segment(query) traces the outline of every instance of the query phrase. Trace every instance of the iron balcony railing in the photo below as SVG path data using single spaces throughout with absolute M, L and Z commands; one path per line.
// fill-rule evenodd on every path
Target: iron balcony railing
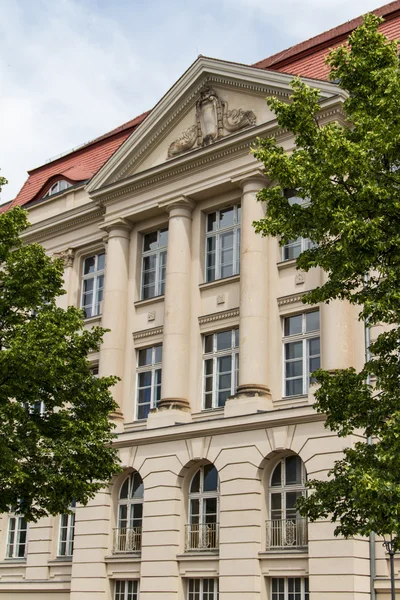
M 219 543 L 219 523 L 209 523 L 207 524 L 190 524 L 186 525 L 185 547 L 185 551 L 210 551 L 218 549 Z
M 267 550 L 273 549 L 296 548 L 306 548 L 308 544 L 308 534 L 307 519 L 303 518 L 293 518 L 291 519 L 279 519 L 271 520 L 266 522 L 266 546 Z
M 113 553 L 140 553 L 141 549 L 142 529 L 141 527 L 133 527 L 131 528 L 120 528 L 114 530 L 114 538 Z

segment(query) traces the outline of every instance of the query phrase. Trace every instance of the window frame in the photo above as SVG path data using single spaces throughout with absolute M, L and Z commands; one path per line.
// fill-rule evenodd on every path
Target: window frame
M 6 556 L 7 559 L 26 559 L 27 554 L 28 534 L 28 523 L 23 515 L 17 515 L 10 511 L 8 519 L 8 528 L 7 535 Z M 23 543 L 21 543 L 21 533 L 25 532 L 25 539 Z M 11 527 L 12 521 L 16 524 L 12 529 Z M 23 548 L 23 553 L 20 553 L 20 548 Z
M 274 464 L 269 477 L 269 518 L 271 521 L 280 519 L 274 519 L 272 513 L 272 494 L 281 494 L 281 506 L 280 510 L 281 514 L 280 520 L 285 520 L 301 518 L 296 512 L 296 517 L 288 516 L 287 498 L 286 494 L 293 492 L 301 492 L 301 496 L 306 496 L 307 490 L 306 485 L 307 475 L 304 463 L 298 455 L 286 455 Z M 287 459 L 294 456 L 296 456 L 301 463 L 300 470 L 300 482 L 291 484 L 286 482 L 286 463 Z M 281 485 L 273 485 L 272 480 L 273 476 L 279 464 L 281 468 Z
M 226 329 L 213 332 L 203 333 L 202 338 L 203 359 L 202 366 L 202 410 L 214 410 L 222 407 L 226 404 L 218 405 L 218 396 L 220 391 L 218 385 L 218 377 L 219 373 L 218 369 L 219 359 L 227 356 L 231 356 L 231 385 L 230 396 L 236 393 L 239 381 L 239 326 Z M 220 350 L 217 349 L 217 335 L 228 331 L 231 332 L 231 347 L 226 349 Z M 206 352 L 206 338 L 210 336 L 213 338 L 212 343 L 213 347 L 212 352 Z M 212 376 L 206 374 L 206 361 L 212 361 Z M 212 385 L 211 394 L 206 389 L 206 380 L 212 378 Z M 206 407 L 206 397 L 211 395 L 211 407 Z
M 139 600 L 139 580 L 137 579 L 127 580 L 129 579 L 117 579 L 114 583 L 114 587 L 113 600 Z M 129 583 L 136 584 L 136 590 L 129 592 Z M 121 588 L 123 583 L 124 590 L 118 590 L 118 587 L 121 586 Z
M 271 600 L 309 600 L 310 596 L 309 589 L 309 577 L 271 577 L 270 588 Z M 298 597 L 298 592 L 294 591 L 289 591 L 289 580 L 295 582 L 296 580 L 300 580 L 300 597 Z M 283 582 L 283 591 L 279 590 L 276 592 L 273 591 L 274 580 L 275 581 Z
M 235 276 L 240 275 L 240 258 L 241 236 L 241 202 L 239 201 L 234 204 L 217 209 L 206 213 L 205 228 L 205 252 L 204 275 L 204 282 L 209 283 Z M 232 274 L 221 277 L 221 262 L 220 258 L 221 244 L 221 236 L 231 231 L 233 232 L 232 263 Z M 215 237 L 215 249 L 214 278 L 208 279 L 208 256 L 213 253 L 208 251 L 208 239 Z M 220 228 L 221 212 L 233 207 L 233 224 L 225 227 Z M 208 218 L 215 213 L 216 215 L 216 229 L 208 232 Z
M 70 508 L 72 512 L 68 513 L 60 514 L 59 524 L 58 547 L 57 556 L 65 558 L 68 557 L 72 557 L 73 553 L 74 538 L 75 530 L 75 525 L 76 505 L 75 501 L 73 501 Z M 66 539 L 62 541 L 61 535 L 63 529 L 66 529 Z M 62 544 L 65 544 L 65 552 L 61 551 Z M 66 523 L 64 526 L 62 521 L 66 519 Z
M 321 316 L 320 309 L 318 308 L 298 313 L 282 315 L 282 380 L 283 398 L 289 398 L 298 396 L 307 395 L 310 386 L 313 382 L 310 376 L 311 371 L 309 369 L 310 359 L 319 357 L 319 369 L 321 366 Z M 286 364 L 290 362 L 294 362 L 300 358 L 286 359 L 286 346 L 291 343 L 294 343 L 302 341 L 302 354 L 301 358 L 302 362 L 302 392 L 294 394 L 286 394 L 286 385 L 288 381 L 300 379 L 300 376 L 286 377 Z M 302 319 L 302 328 L 301 333 L 289 335 L 285 335 L 285 320 L 301 315 Z M 319 328 L 311 331 L 307 332 L 306 327 L 307 314 L 318 313 L 319 317 Z M 319 339 L 319 354 L 309 355 L 309 341 L 315 339 Z
M 207 514 L 204 509 L 204 502 L 208 499 L 216 499 L 216 519 L 215 524 L 219 526 L 220 480 L 218 471 L 214 464 L 206 463 L 208 464 L 201 465 L 194 473 L 190 480 L 188 498 L 188 522 L 190 526 L 195 525 L 192 521 L 193 516 L 192 507 L 192 500 L 199 500 L 199 521 L 198 525 L 202 526 L 206 524 L 205 519 L 205 515 Z M 216 471 L 217 475 L 217 490 L 204 491 L 204 468 L 211 465 Z M 194 479 L 198 473 L 200 473 L 199 490 L 198 492 L 192 492 L 191 489 Z
M 169 230 L 168 226 L 145 233 L 142 234 L 141 272 L 140 295 L 140 300 L 148 300 L 165 295 L 166 276 L 162 280 L 161 273 L 164 266 L 161 262 L 161 256 L 165 254 L 165 268 L 166 270 L 168 248 Z M 144 274 L 150 270 L 145 271 L 144 266 L 145 259 L 151 256 L 156 256 L 155 276 L 154 287 L 155 292 L 154 295 L 144 297 L 144 289 L 151 286 L 144 284 Z M 146 236 L 153 233 L 157 233 L 157 247 L 153 249 L 145 251 L 144 248 Z M 165 246 L 160 246 L 160 234 L 166 232 L 167 232 L 167 242 Z
M 85 313 L 84 318 L 88 319 L 101 316 L 102 314 L 104 295 L 105 272 L 106 266 L 106 254 L 104 249 L 95 253 L 84 256 L 81 261 L 82 266 L 81 269 L 81 284 L 80 307 Z M 93 278 L 91 313 L 88 317 L 86 314 L 86 305 L 84 305 L 85 287 L 85 281 L 89 280 Z M 84 271 L 85 269 L 85 261 L 95 257 L 95 267 L 93 271 L 85 275 Z M 102 269 L 98 269 L 99 257 L 104 255 L 104 265 Z M 103 285 L 99 287 L 99 279 L 103 276 Z M 99 300 L 99 292 L 101 292 L 101 300 Z M 98 304 L 98 312 L 95 311 Z
M 194 578 L 187 578 L 187 587 L 186 600 L 196 600 L 197 598 L 200 600 L 218 600 L 219 594 L 219 582 L 218 578 L 201 578 L 198 577 Z M 212 597 L 209 591 L 204 591 L 204 581 L 213 581 L 214 587 L 212 594 Z M 195 582 L 199 582 L 198 589 L 191 591 L 191 585 L 195 585 Z
M 146 389 L 150 387 L 150 406 L 149 411 L 156 408 L 161 398 L 162 366 L 162 360 L 163 344 L 161 342 L 154 345 L 136 349 L 136 383 L 135 406 L 135 421 L 142 421 L 146 420 L 148 416 L 139 418 L 139 410 L 140 406 L 144 406 L 149 403 L 139 403 L 139 393 L 141 389 Z M 139 360 L 140 352 L 149 350 L 151 348 L 152 356 L 152 362 L 145 365 L 139 366 Z M 139 386 L 139 375 L 146 372 L 151 372 L 151 382 L 150 386 Z M 161 358 L 159 362 L 155 362 L 156 350 L 159 346 L 161 349 Z M 156 375 L 159 370 L 160 372 L 160 383 L 157 382 Z M 160 399 L 157 400 L 157 386 L 160 390 Z
M 69 182 L 65 179 L 61 179 L 56 181 L 50 186 L 48 190 L 43 197 L 43 198 L 47 198 L 60 193 L 73 186 L 73 184 Z M 61 185 L 64 184 L 63 186 Z
M 282 246 L 282 250 L 281 257 L 282 262 L 286 262 L 292 260 L 296 260 L 301 253 L 315 246 L 308 238 L 299 237 L 292 240 Z M 283 194 L 287 199 L 291 206 L 295 204 L 305 207 L 307 207 L 310 203 L 309 199 L 303 198 L 297 195 L 297 190 L 293 188 L 287 188 L 283 190 Z M 285 257 L 285 253 L 289 248 L 300 245 L 300 251 L 298 255 L 293 257 Z

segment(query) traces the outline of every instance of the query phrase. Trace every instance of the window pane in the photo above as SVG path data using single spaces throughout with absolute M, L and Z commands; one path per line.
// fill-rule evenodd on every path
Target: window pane
M 168 229 L 164 229 L 159 231 L 159 247 L 162 248 L 167 246 L 168 242 Z
M 151 385 L 152 375 L 151 371 L 145 371 L 147 372 L 139 373 L 138 376 L 138 386 L 141 388 L 146 387 L 150 387 Z
M 204 492 L 212 491 L 216 491 L 218 487 L 218 473 L 216 469 L 213 465 L 204 465 Z
M 276 467 L 275 466 L 271 480 L 271 485 L 274 486 L 281 486 L 281 471 L 282 471 L 281 467 L 281 463 L 280 461 Z
M 313 338 L 308 341 L 309 351 L 309 356 L 313 356 L 321 354 L 320 353 L 320 339 L 318 338 Z
M 223 350 L 226 349 L 230 349 L 232 346 L 232 333 L 230 329 L 229 331 L 225 331 L 217 333 L 216 335 L 217 345 L 217 351 Z
M 145 252 L 151 250 L 153 250 L 157 248 L 157 241 L 158 233 L 157 231 L 145 235 L 144 237 L 143 250 Z
M 290 456 L 285 459 L 285 473 L 286 485 L 301 484 L 301 478 L 302 462 L 299 456 Z
M 297 258 L 301 253 L 301 238 L 296 239 L 298 240 L 293 240 L 291 241 L 283 247 L 283 260 L 289 260 Z
M 139 352 L 138 365 L 141 366 L 148 365 L 152 363 L 152 348 L 145 348 L 147 349 L 143 349 L 139 350 Z
M 94 286 L 94 278 L 90 278 L 83 281 L 83 293 L 85 294 L 92 291 Z
M 302 360 L 295 360 L 297 361 L 290 362 L 286 362 L 285 367 L 285 375 L 287 378 L 296 377 L 302 377 L 302 372 L 303 364 Z
M 231 394 L 231 391 L 229 390 L 222 390 L 224 391 L 219 391 L 217 395 L 217 406 L 220 407 L 224 407 L 226 402 L 228 398 Z
M 86 275 L 90 273 L 93 273 L 95 269 L 95 261 L 96 257 L 94 256 L 93 256 L 85 259 L 84 264 L 84 275 Z
M 144 489 L 143 482 L 139 474 L 134 472 L 133 477 L 132 486 L 131 497 L 136 498 L 142 498 Z
M 191 489 L 190 487 L 190 492 L 193 493 L 199 492 L 200 488 L 200 469 L 195 475 L 192 480 Z
M 314 331 L 319 330 L 320 326 L 319 315 L 319 310 L 307 313 L 306 314 L 306 332 Z
M 234 208 L 232 207 L 231 207 L 221 210 L 220 211 L 220 221 L 219 228 L 221 229 L 227 227 L 232 226 L 234 221 Z
M 284 323 L 284 335 L 286 336 L 300 334 L 302 333 L 302 315 L 298 315 L 294 316 L 285 318 Z
M 206 335 L 204 338 L 204 351 L 205 353 L 209 353 L 213 352 L 213 342 L 214 336 L 212 335 Z
M 285 343 L 285 358 L 286 360 L 290 360 L 302 358 L 303 352 L 303 344 L 302 340 L 297 342 Z
M 207 215 L 207 232 L 216 231 L 217 227 L 217 213 L 215 212 Z
M 285 390 L 285 395 L 287 396 L 302 395 L 303 393 L 303 380 L 301 379 L 292 379 L 294 380 L 290 380 L 286 381 Z
M 162 361 L 162 344 L 155 346 L 155 356 L 154 360 L 155 364 L 161 363 Z

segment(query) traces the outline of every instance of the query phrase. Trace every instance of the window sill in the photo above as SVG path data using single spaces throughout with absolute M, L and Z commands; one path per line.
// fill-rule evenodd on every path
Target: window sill
M 278 400 L 273 401 L 273 405 L 278 408 L 283 407 L 287 408 L 287 406 L 291 404 L 295 406 L 299 405 L 303 406 L 307 404 L 308 404 L 309 396 L 308 394 L 303 394 L 305 395 L 301 395 L 284 397 Z
M 282 261 L 278 262 L 277 265 L 278 270 L 281 270 L 293 267 L 296 267 L 296 259 L 289 259 L 291 260 Z
M 269 550 L 265 550 L 258 553 L 259 558 L 269 558 L 267 559 L 277 558 L 281 559 L 287 556 L 292 558 L 296 555 L 303 557 L 308 554 L 308 545 L 307 547 L 297 548 L 283 548 L 281 549 L 273 548 Z
M 48 566 L 49 565 L 57 565 L 61 564 L 70 565 L 72 564 L 72 555 L 68 555 L 70 556 L 59 556 L 54 559 L 51 559 L 47 561 Z
M 237 282 L 240 281 L 240 275 L 235 275 L 233 276 L 215 280 L 210 282 L 206 282 L 199 285 L 199 290 L 208 289 L 224 285 Z
M 0 564 L 10 566 L 19 566 L 23 565 L 27 563 L 26 557 L 22 558 L 14 558 L 6 557 Z
M 157 296 L 150 298 L 134 302 L 135 309 L 142 306 L 146 306 L 155 303 L 164 301 L 165 296 L 163 295 L 159 295 L 161 296 Z
M 126 562 L 140 562 L 141 558 L 141 553 L 126 553 L 120 552 L 122 553 L 118 553 L 111 555 L 105 556 L 104 560 L 106 563 L 121 562 L 121 561 Z
M 192 551 L 188 551 L 184 553 L 176 555 L 177 560 L 183 561 L 187 560 L 187 561 L 200 558 L 203 560 L 215 560 L 215 558 L 219 556 L 219 550 L 218 549 L 214 550 L 210 550 L 206 551 L 204 550 Z
M 103 314 L 100 314 L 98 315 L 93 316 L 85 318 L 84 319 L 85 326 L 87 324 L 90 324 L 97 321 L 101 321 L 102 315 Z
M 224 407 L 220 407 L 216 408 L 210 409 L 205 409 L 200 412 L 194 413 L 192 413 L 192 419 L 198 421 L 202 420 L 206 420 L 216 418 L 219 416 L 223 416 L 224 414 Z
M 136 431 L 141 431 L 146 430 L 146 427 L 147 419 L 142 419 L 140 420 L 136 420 L 132 422 L 127 423 L 126 422 L 124 426 L 124 430 L 125 432 Z

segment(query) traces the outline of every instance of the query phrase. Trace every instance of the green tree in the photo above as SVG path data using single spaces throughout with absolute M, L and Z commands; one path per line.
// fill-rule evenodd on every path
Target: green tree
M 0 215 L 0 493 L 0 512 L 6 511 L 12 506 L 29 520 L 36 520 L 44 515 L 67 512 L 73 499 L 84 504 L 102 488 L 119 468 L 116 452 L 112 447 L 113 435 L 109 415 L 116 407 L 109 389 L 117 380 L 113 377 L 95 378 L 91 372 L 87 357 L 90 352 L 98 351 L 105 330 L 97 327 L 85 331 L 81 311 L 73 307 L 64 310 L 56 306 L 55 299 L 63 293 L 63 264 L 61 260 L 49 258 L 40 244 L 22 245 L 19 235 L 28 227 L 26 210 L 15 208 Z
M 259 139 L 253 153 L 265 166 L 265 170 L 273 185 L 260 192 L 258 199 L 267 203 L 266 217 L 253 225 L 261 235 L 279 236 L 281 245 L 299 237 L 310 239 L 316 246 L 302 253 L 297 260 L 297 268 L 307 271 L 320 266 L 327 274 L 328 282 L 305 295 L 304 302 L 312 304 L 341 298 L 360 307 L 360 317 L 370 325 L 385 324 L 387 328 L 370 347 L 372 357 L 359 373 L 351 368 L 331 373 L 318 370 L 315 410 L 326 414 L 326 426 L 341 436 L 362 432 L 365 437 L 344 451 L 343 458 L 336 462 L 327 481 L 309 481 L 314 492 L 301 501 L 301 512 L 312 520 L 329 517 L 336 523 L 335 535 L 394 534 L 400 547 L 400 370 L 399 360 L 400 342 L 400 66 L 396 42 L 390 42 L 377 30 L 381 19 L 367 14 L 362 25 L 352 33 L 347 45 L 333 50 L 328 59 L 331 80 L 339 82 L 348 95 L 344 105 L 348 127 L 335 123 L 319 126 L 316 117 L 320 109 L 318 91 L 308 87 L 298 79 L 294 79 L 292 100 L 288 104 L 272 98 L 267 101 L 275 113 L 280 126 L 293 132 L 297 147 L 290 156 L 272 139 Z M 283 193 L 284 188 L 295 188 L 306 203 L 291 206 Z M 370 377 L 375 385 L 366 384 Z

